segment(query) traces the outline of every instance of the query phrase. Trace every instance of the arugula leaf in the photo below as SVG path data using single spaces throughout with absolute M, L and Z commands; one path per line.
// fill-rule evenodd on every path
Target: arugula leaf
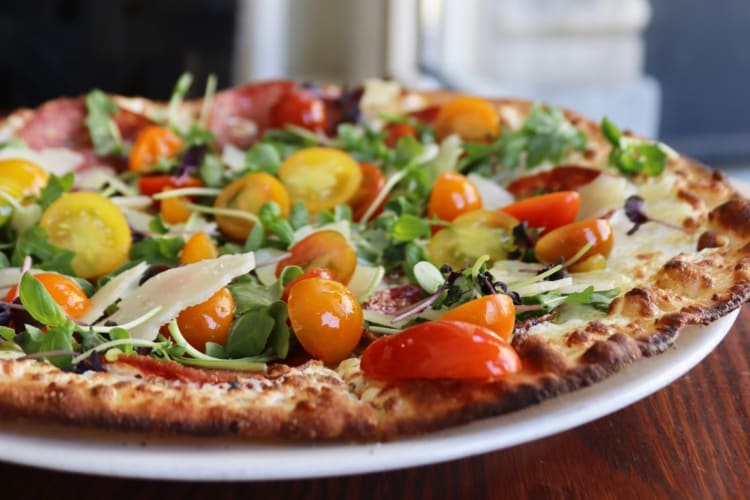
M 176 265 L 179 261 L 179 254 L 184 245 L 184 241 L 182 237 L 175 237 L 171 238 L 163 237 L 156 237 L 152 238 L 146 238 L 132 245 L 130 252 L 130 259 L 134 261 L 144 261 L 152 265 L 162 265 L 171 266 Z
M 169 229 L 165 224 L 161 214 L 157 214 L 149 223 L 148 226 L 149 230 L 157 234 L 162 235 L 168 233 Z
M 618 127 L 606 117 L 603 117 L 600 127 L 602 133 L 612 146 L 609 158 L 609 164 L 615 167 L 621 172 L 628 175 L 644 174 L 648 176 L 659 176 L 666 167 L 668 155 L 658 143 L 653 143 L 627 137 L 623 135 Z
M 556 108 L 547 107 L 536 104 L 532 108 L 520 131 L 526 139 L 526 166 L 530 168 L 538 165 L 547 160 L 558 164 L 570 150 L 582 151 L 586 145 L 586 135 L 566 119 L 562 111 Z
M 43 210 L 47 208 L 64 193 L 69 191 L 72 189 L 74 182 L 74 174 L 70 172 L 60 177 L 53 175 L 50 176 L 46 185 L 41 191 L 39 198 L 39 203 Z
M 120 155 L 124 153 L 123 142 L 117 125 L 112 117 L 118 112 L 118 107 L 110 97 L 101 90 L 95 89 L 87 94 L 85 101 L 87 112 L 85 123 L 88 129 L 96 154 L 100 156 Z
M 43 325 L 51 327 L 58 327 L 64 325 L 68 320 L 65 314 L 54 300 L 41 282 L 26 271 L 22 277 L 19 286 L 19 296 L 22 304 L 31 317 Z
M 75 273 L 72 267 L 72 261 L 75 256 L 75 252 L 65 249 L 60 248 L 50 243 L 47 237 L 46 232 L 41 226 L 34 226 L 26 231 L 18 237 L 10 260 L 11 264 L 18 267 L 22 266 L 26 256 L 30 256 L 38 263 L 37 266 L 41 269 L 55 271 L 67 275 L 74 275 Z

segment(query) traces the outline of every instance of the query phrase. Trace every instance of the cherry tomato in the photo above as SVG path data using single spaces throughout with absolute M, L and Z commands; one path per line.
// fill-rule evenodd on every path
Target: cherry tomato
M 500 134 L 500 119 L 497 109 L 492 103 L 480 98 L 464 96 L 453 99 L 443 105 L 434 121 L 434 128 L 438 139 L 442 139 L 454 133 L 460 135 L 464 141 L 482 142 L 491 140 Z
M 46 186 L 50 174 L 42 167 L 30 161 L 23 159 L 6 159 L 0 161 L 0 184 L 4 184 L 11 181 L 19 185 L 22 190 L 22 196 L 34 195 L 39 194 L 42 188 Z
M 411 125 L 406 123 L 393 123 L 386 125 L 384 129 L 387 134 L 383 142 L 389 147 L 392 148 L 396 147 L 400 138 L 406 136 L 417 137 L 417 129 Z
M 178 327 L 188 343 L 197 349 L 205 352 L 205 344 L 210 341 L 221 345 L 225 344 L 231 328 L 235 311 L 235 304 L 232 294 L 225 286 L 204 302 L 187 308 L 180 312 L 177 318 Z
M 509 214 L 521 221 L 526 221 L 531 228 L 544 228 L 543 235 L 557 228 L 574 222 L 578 214 L 580 203 L 580 195 L 575 191 L 561 191 L 553 193 L 536 196 L 519 201 L 501 208 L 502 212 Z
M 601 172 L 595 169 L 571 165 L 563 165 L 550 170 L 522 177 L 515 180 L 505 187 L 510 192 L 517 198 L 524 198 L 544 193 L 575 190 L 582 186 L 591 182 L 599 176 Z
M 454 172 L 443 172 L 436 181 L 429 199 L 428 212 L 429 217 L 435 217 L 447 221 L 452 221 L 461 214 L 482 208 L 482 201 L 478 189 L 465 176 Z
M 323 101 L 319 99 L 309 92 L 301 89 L 292 89 L 281 97 L 271 110 L 271 119 L 272 127 L 282 127 L 288 125 L 296 125 L 314 131 L 322 131 L 326 123 L 326 110 Z
M 23 198 L 25 189 L 23 184 L 15 179 L 10 177 L 0 178 L 0 201 L 0 226 L 4 225 L 11 218 L 14 208 L 12 201 L 20 202 Z M 5 197 L 11 198 L 9 200 L 5 198 Z
M 287 302 L 291 289 L 299 282 L 303 280 L 315 277 L 324 279 L 333 280 L 331 272 L 324 268 L 315 267 L 308 269 L 288 283 L 284 288 L 281 300 Z
M 187 204 L 187 202 L 184 197 L 175 196 L 162 199 L 159 204 L 160 208 L 160 213 L 164 221 L 169 224 L 173 224 L 184 223 L 191 217 L 192 211 Z
M 336 281 L 313 277 L 298 282 L 290 291 L 288 301 L 289 320 L 296 337 L 305 350 L 314 357 L 328 364 L 339 362 L 348 356 L 359 343 L 363 330 L 363 316 L 360 304 L 350 290 L 340 283 Z
M 359 164 L 362 174 L 362 180 L 357 192 L 348 202 L 352 209 L 352 217 L 355 222 L 359 222 L 385 186 L 386 180 L 382 171 L 376 166 L 370 163 L 363 162 Z M 387 200 L 383 199 L 379 206 L 375 209 L 370 218 L 374 218 L 381 213 Z
M 179 154 L 183 147 L 183 141 L 173 132 L 169 128 L 151 125 L 144 128 L 140 131 L 133 145 L 129 158 L 129 167 L 131 171 L 138 172 L 147 172 L 157 163 L 159 159 L 170 159 L 175 157 Z
M 78 318 L 89 308 L 90 304 L 89 298 L 78 284 L 70 278 L 54 273 L 40 273 L 33 276 L 41 283 L 51 296 L 57 305 L 58 304 L 65 314 L 73 318 Z M 17 297 L 18 291 L 17 285 L 10 289 L 5 298 L 5 302 L 11 302 Z
M 264 204 L 270 201 L 275 202 L 280 208 L 282 217 L 288 216 L 290 209 L 290 200 L 286 189 L 274 176 L 263 172 L 255 172 L 246 175 L 234 181 L 224 188 L 215 201 L 214 208 L 227 208 L 246 212 L 257 215 Z M 216 215 L 215 219 L 221 230 L 229 237 L 237 241 L 244 242 L 254 225 L 253 222 L 235 217 L 223 215 Z
M 507 244 L 510 240 L 511 229 L 518 224 L 518 220 L 504 212 L 484 210 L 476 210 L 457 217 L 450 226 L 439 231 L 432 238 L 428 246 L 428 253 L 432 262 L 438 266 L 449 264 L 455 268 L 460 268 L 472 264 L 483 255 L 489 255 L 492 261 L 504 259 L 507 255 Z
M 550 263 L 556 262 L 561 258 L 567 261 L 577 254 L 584 246 L 590 243 L 594 245 L 569 269 L 576 272 L 583 269 L 591 270 L 589 266 L 596 262 L 602 267 L 613 246 L 613 232 L 610 223 L 603 219 L 597 219 L 578 222 L 560 227 L 548 233 L 540 238 L 535 245 L 535 252 L 537 257 L 541 262 Z M 590 259 L 595 259 L 585 264 Z M 576 267 L 579 263 L 581 267 Z
M 92 192 L 73 192 L 64 194 L 56 200 L 43 212 L 39 223 L 46 231 L 50 244 L 73 251 L 75 255 L 72 261 L 72 266 L 77 276 L 89 279 L 99 277 L 115 270 L 127 260 L 131 244 L 131 232 L 126 219 L 119 207 L 103 196 Z
M 345 152 L 333 148 L 313 147 L 300 150 L 289 156 L 282 164 L 278 175 L 293 201 L 303 201 L 310 212 L 315 213 L 322 210 L 329 210 L 340 204 L 347 203 L 357 193 L 362 181 L 362 172 L 356 160 Z
M 438 320 L 415 325 L 397 334 L 380 338 L 368 346 L 363 353 L 360 366 L 364 374 L 369 377 L 389 380 L 412 379 L 494 379 L 519 371 L 521 367 L 521 361 L 513 348 L 505 341 L 483 326 L 457 321 Z
M 203 184 L 201 180 L 196 178 L 184 175 L 180 176 L 166 175 L 149 175 L 138 178 L 137 186 L 142 195 L 150 196 L 159 193 L 169 188 L 201 187 Z
M 508 342 L 512 334 L 515 321 L 515 308 L 512 299 L 506 294 L 495 294 L 485 296 L 472 300 L 446 312 L 440 319 L 454 321 L 461 321 L 485 327 L 492 331 Z
M 336 230 L 321 230 L 313 233 L 293 245 L 289 250 L 291 255 L 278 263 L 276 269 L 276 276 L 279 276 L 286 266 L 295 265 L 301 267 L 306 270 L 318 267 L 327 269 L 334 280 L 344 284 L 348 283 L 354 273 L 356 266 L 356 253 L 344 236 Z
M 202 260 L 211 259 L 218 257 L 218 248 L 211 238 L 204 231 L 198 231 L 189 238 L 182 249 L 180 256 L 180 264 L 187 264 L 194 263 Z

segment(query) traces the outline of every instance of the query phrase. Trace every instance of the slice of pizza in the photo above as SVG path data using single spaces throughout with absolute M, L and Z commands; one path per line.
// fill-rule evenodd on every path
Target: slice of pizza
M 185 100 L 191 78 L 182 76 L 169 103 L 110 95 L 97 90 L 79 98 L 63 98 L 7 116 L 0 130 L 0 334 L 0 415 L 81 425 L 198 434 L 236 434 L 247 438 L 376 440 L 423 433 L 519 409 L 599 381 L 642 357 L 659 354 L 674 344 L 687 325 L 708 324 L 740 307 L 750 296 L 750 202 L 736 193 L 726 178 L 659 143 L 622 131 L 606 118 L 600 125 L 569 111 L 518 100 L 490 100 L 444 92 L 408 92 L 391 82 L 374 81 L 347 91 L 334 87 L 300 87 L 289 81 L 256 83 L 216 93 L 211 81 L 203 99 Z

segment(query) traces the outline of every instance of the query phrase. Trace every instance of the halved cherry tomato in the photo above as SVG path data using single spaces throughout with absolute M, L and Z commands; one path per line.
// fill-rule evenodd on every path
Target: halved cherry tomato
M 300 281 L 311 278 L 319 278 L 333 280 L 331 272 L 324 268 L 317 267 L 308 269 L 288 283 L 284 288 L 281 300 L 287 302 L 291 289 Z
M 508 341 L 512 335 L 515 321 L 515 307 L 510 296 L 503 294 L 494 294 L 477 298 L 448 311 L 439 319 L 444 320 L 461 321 L 485 327 L 491 330 L 505 340 Z
M 556 228 L 575 222 L 580 206 L 580 195 L 575 191 L 562 191 L 531 197 L 511 204 L 501 208 L 502 212 L 509 214 L 521 221 L 526 221 L 531 228 L 544 228 L 543 235 Z
M 520 370 L 521 362 L 514 349 L 505 341 L 490 330 L 482 326 L 458 321 L 437 320 L 415 325 L 397 334 L 380 338 L 368 346 L 363 353 L 360 366 L 364 374 L 369 377 L 388 380 L 413 379 L 496 379 Z
M 336 205 L 346 203 L 355 195 L 362 181 L 362 172 L 356 160 L 345 152 L 333 148 L 319 147 L 313 147 L 300 150 L 289 156 L 281 165 L 278 176 L 288 191 L 290 198 L 294 201 L 303 201 L 309 211 L 313 213 L 334 208 Z
M 264 204 L 270 201 L 275 202 L 280 208 L 282 217 L 288 216 L 290 209 L 290 200 L 286 188 L 273 176 L 264 172 L 254 172 L 246 175 L 234 181 L 224 188 L 215 201 L 214 208 L 227 208 L 246 212 L 257 215 Z M 216 215 L 215 219 L 221 230 L 229 237 L 237 241 L 244 241 L 254 225 L 252 221 L 225 215 Z
M 428 216 L 447 221 L 452 221 L 461 214 L 482 208 L 482 200 L 479 192 L 472 182 L 464 176 L 455 172 L 443 172 L 436 181 L 429 199 L 428 210 Z
M 318 267 L 327 269 L 334 280 L 344 284 L 348 283 L 354 273 L 356 266 L 356 253 L 347 240 L 340 232 L 332 230 L 323 230 L 312 233 L 295 244 L 289 250 L 291 255 L 278 263 L 276 269 L 276 276 L 279 276 L 286 266 L 295 265 L 301 267 L 306 270 Z
M 563 226 L 552 231 L 541 237 L 535 245 L 535 252 L 537 257 L 541 262 L 550 263 L 556 262 L 561 258 L 566 261 L 572 258 L 586 245 L 590 243 L 594 245 L 569 269 L 573 271 L 591 270 L 591 265 L 597 263 L 598 267 L 603 267 L 607 257 L 611 252 L 613 244 L 613 232 L 610 223 L 603 219 L 583 221 Z
M 352 209 L 352 217 L 355 222 L 359 222 L 385 186 L 386 180 L 382 171 L 376 166 L 370 163 L 363 162 L 359 164 L 362 174 L 362 180 L 357 192 L 348 202 Z M 383 199 L 379 206 L 375 209 L 371 216 L 372 219 L 381 213 L 387 200 Z
M 190 218 L 192 211 L 188 206 L 184 197 L 174 196 L 160 200 L 160 213 L 164 221 L 170 224 L 184 223 Z
M 180 255 L 180 264 L 187 264 L 194 263 L 202 260 L 211 259 L 218 257 L 218 248 L 211 238 L 204 231 L 198 231 L 189 238 L 182 249 Z
M 13 201 L 19 202 L 24 198 L 25 186 L 15 179 L 10 177 L 5 178 L 0 178 L 0 226 L 4 225 L 12 216 L 14 209 Z
M 4 184 L 10 180 L 17 184 L 22 188 L 22 196 L 26 196 L 34 194 L 38 194 L 47 183 L 50 174 L 45 169 L 33 162 L 23 159 L 9 158 L 11 159 L 0 160 L 0 184 Z
M 146 175 L 138 178 L 137 186 L 142 195 L 150 196 L 159 193 L 168 188 L 176 188 L 201 187 L 203 184 L 201 180 L 196 178 L 185 175 L 178 176 L 170 175 Z
M 408 123 L 390 123 L 384 127 L 384 130 L 387 134 L 383 142 L 390 148 L 395 148 L 400 138 L 406 136 L 417 137 L 417 129 Z
M 77 276 L 88 279 L 96 278 L 113 271 L 127 260 L 131 244 L 131 233 L 128 223 L 119 207 L 105 197 L 96 193 L 83 191 L 66 193 L 52 203 L 42 214 L 39 224 L 46 230 L 49 241 L 54 245 L 75 252 L 75 256 L 72 261 L 72 266 Z
M 33 276 L 39 280 L 55 302 L 62 309 L 64 313 L 72 318 L 78 318 L 89 308 L 90 304 L 89 298 L 78 284 L 70 278 L 54 273 L 40 273 Z M 18 286 L 16 285 L 10 289 L 5 298 L 5 302 L 12 302 L 18 295 Z
M 184 309 L 177 317 L 177 323 L 181 333 L 190 344 L 197 349 L 205 352 L 205 344 L 210 341 L 222 345 L 226 343 L 232 324 L 236 306 L 232 294 L 225 286 L 204 302 Z
M 551 192 L 576 190 L 578 188 L 591 182 L 599 176 L 601 171 L 590 168 L 572 165 L 562 165 L 553 169 L 522 177 L 515 180 L 505 187 L 510 192 L 517 198 L 523 198 Z
M 359 343 L 363 330 L 363 316 L 360 304 L 350 290 L 337 281 L 313 277 L 298 282 L 290 291 L 288 301 L 289 320 L 296 337 L 305 350 L 314 357 L 328 364 L 339 362 L 348 356 Z
M 137 172 L 148 172 L 157 163 L 159 159 L 168 159 L 176 157 L 183 148 L 183 140 L 167 127 L 156 126 L 152 125 L 144 128 L 140 131 L 133 145 L 129 158 L 129 170 Z
M 463 96 L 454 99 L 443 105 L 434 121 L 434 129 L 439 140 L 455 133 L 459 135 L 466 141 L 481 142 L 491 140 L 500 134 L 500 118 L 496 107 L 488 101 L 476 97 Z
M 506 258 L 511 229 L 518 224 L 518 220 L 512 216 L 499 211 L 475 210 L 461 215 L 454 220 L 452 224 L 433 235 L 428 246 L 428 253 L 432 262 L 438 266 L 449 264 L 457 269 L 474 263 L 481 255 L 489 255 L 491 261 L 500 260 Z
M 271 110 L 271 121 L 272 127 L 282 127 L 288 125 L 296 125 L 314 131 L 322 131 L 326 123 L 326 109 L 323 101 L 319 99 L 309 92 L 301 89 L 292 89 L 281 97 Z

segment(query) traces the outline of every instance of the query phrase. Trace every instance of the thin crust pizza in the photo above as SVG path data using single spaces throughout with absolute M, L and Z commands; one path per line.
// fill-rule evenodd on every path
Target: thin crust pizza
M 373 81 L 351 90 L 274 80 L 216 92 L 211 82 L 203 99 L 185 100 L 191 78 L 182 77 L 169 103 L 110 95 L 98 90 L 12 113 L 0 125 L 0 399 L 0 416 L 109 428 L 264 439 L 383 440 L 424 433 L 520 409 L 597 382 L 638 360 L 670 349 L 688 325 L 706 325 L 742 306 L 750 297 L 750 201 L 737 194 L 724 176 L 658 143 L 623 131 L 606 118 L 600 124 L 550 105 L 507 99 L 490 100 L 444 92 L 409 92 L 390 82 Z

